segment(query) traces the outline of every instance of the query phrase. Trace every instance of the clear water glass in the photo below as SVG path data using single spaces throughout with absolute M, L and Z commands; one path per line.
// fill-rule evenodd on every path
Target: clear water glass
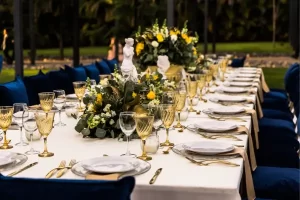
M 20 141 L 15 145 L 18 146 L 27 146 L 28 144 L 28 143 L 24 141 L 23 137 L 23 133 L 22 128 L 23 130 L 23 122 L 24 118 L 25 120 L 29 118 L 29 113 L 24 111 L 28 111 L 28 108 L 26 103 L 17 103 L 13 104 L 13 122 L 17 124 L 19 126 L 20 130 Z
M 131 154 L 129 150 L 129 138 L 132 133 L 133 133 L 136 128 L 135 113 L 136 112 L 121 112 L 119 116 L 119 121 L 120 127 L 122 131 L 126 136 L 127 140 L 127 149 L 126 153 L 121 156 L 131 156 L 135 154 Z
M 59 122 L 54 125 L 56 126 L 60 126 L 58 127 L 66 126 L 66 124 L 64 124 L 61 120 L 61 111 L 64 106 L 66 102 L 66 95 L 64 90 L 55 90 L 53 91 L 55 95 L 54 100 L 54 106 L 58 109 L 59 113 Z
M 24 118 L 23 122 L 23 126 L 26 131 L 30 133 L 30 146 L 31 146 L 29 151 L 25 152 L 25 154 L 29 155 L 33 155 L 41 153 L 40 152 L 34 149 L 32 145 L 33 137 L 33 133 L 37 130 L 37 126 L 35 118 L 33 116 L 27 119 Z M 29 111 L 25 111 L 24 114 L 27 112 Z

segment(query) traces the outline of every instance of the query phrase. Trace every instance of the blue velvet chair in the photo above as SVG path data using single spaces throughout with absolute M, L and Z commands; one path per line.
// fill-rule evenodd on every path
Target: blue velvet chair
M 1 199 L 14 200 L 28 200 L 26 199 L 35 200 L 91 200 L 95 199 L 102 200 L 130 200 L 130 196 L 134 188 L 135 183 L 135 179 L 132 177 L 127 177 L 122 179 L 118 181 L 104 181 L 82 180 L 44 179 L 35 179 L 19 178 L 5 177 L 0 174 L 0 181 Z
M 87 75 L 85 70 L 84 67 L 80 66 L 76 67 L 72 67 L 65 65 L 65 70 L 67 74 L 68 74 L 71 81 L 71 82 L 80 81 L 86 81 L 88 76 Z
M 113 71 L 112 72 L 108 65 L 103 59 L 102 61 L 98 62 L 96 62 L 96 65 L 98 69 L 100 72 L 100 74 L 111 74 Z
M 0 73 L 1 73 L 3 65 L 3 57 L 4 56 L 0 55 Z
M 23 80 L 26 87 L 27 93 L 29 100 L 29 105 L 35 105 L 39 104 L 39 100 L 38 93 L 43 92 L 52 92 L 53 90 L 53 84 L 47 75 L 46 75 L 40 70 L 37 75 L 26 77 L 25 76 Z
M 263 113 L 263 117 L 265 118 L 278 119 L 286 120 L 290 122 L 293 122 L 293 114 L 289 112 L 284 112 L 280 110 L 268 109 L 262 109 Z
M 230 65 L 230 66 L 235 68 L 239 67 L 243 67 L 244 65 L 244 61 L 245 63 L 246 56 L 242 58 L 238 58 L 232 59 L 232 61 Z
M 47 75 L 51 81 L 52 85 L 53 85 L 53 89 L 61 89 L 65 90 L 66 94 L 70 94 L 74 93 L 74 90 L 72 82 L 70 78 L 67 73 L 62 69 L 58 69 L 60 70 L 50 71 L 47 74 Z
M 270 198 L 278 200 L 299 200 L 299 190 L 300 186 L 299 173 L 300 173 L 299 169 L 285 168 L 267 167 L 263 167 L 259 166 L 253 173 L 253 179 L 255 191 L 257 196 L 261 198 Z
M 16 77 L 15 81 L 9 82 L 8 83 L 0 84 L 0 106 L 11 106 L 15 103 L 25 103 L 29 104 L 29 101 L 26 88 L 21 78 L 20 77 Z
M 105 61 L 108 65 L 110 69 L 111 72 L 114 72 L 115 69 L 118 64 L 117 60 L 116 59 L 108 60 L 104 58 L 103 57 L 103 61 Z
M 93 64 L 83 66 L 85 70 L 87 75 L 90 79 L 93 79 L 97 82 L 95 83 L 99 83 L 100 79 L 99 74 L 100 76 L 100 72 L 97 67 L 95 63 L 91 63 Z

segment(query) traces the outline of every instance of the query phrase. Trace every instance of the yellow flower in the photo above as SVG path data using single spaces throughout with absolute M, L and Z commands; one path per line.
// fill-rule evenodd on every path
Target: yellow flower
M 181 36 L 185 41 L 188 37 L 188 35 L 186 34 L 181 34 Z
M 197 55 L 197 51 L 195 47 L 193 47 L 193 51 L 194 55 Z
M 136 51 L 137 57 L 139 55 L 144 48 L 144 43 L 143 42 L 139 42 L 136 47 Z
M 172 30 L 170 31 L 170 35 L 176 35 L 176 31 Z
M 141 83 L 141 80 L 136 81 L 139 83 Z
M 157 80 L 158 79 L 158 75 L 153 75 L 153 80 Z
M 192 42 L 192 38 L 190 37 L 186 37 L 188 38 L 185 38 L 186 43 L 189 44 Z
M 159 33 L 156 35 L 156 37 L 159 43 L 164 41 L 163 35 Z
M 153 37 L 152 33 L 148 33 L 147 36 L 151 41 L 153 38 Z
M 101 105 L 102 103 L 102 94 L 97 94 L 97 98 L 96 103 Z
M 132 94 L 133 99 L 134 98 L 138 95 L 134 92 Z
M 146 79 L 150 79 L 150 74 L 148 72 L 146 75 Z
M 156 96 L 154 92 L 152 91 L 151 91 L 147 94 L 147 98 L 150 100 L 156 99 L 155 98 Z
M 180 32 L 179 30 L 176 30 L 176 33 L 177 35 L 181 33 Z

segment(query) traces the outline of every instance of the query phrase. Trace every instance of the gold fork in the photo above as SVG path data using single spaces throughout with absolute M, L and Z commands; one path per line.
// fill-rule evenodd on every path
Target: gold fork
M 229 135 L 215 135 L 217 134 L 212 135 L 208 135 L 204 133 L 198 132 L 200 135 L 207 139 L 212 139 L 225 138 L 229 138 L 233 139 L 237 141 L 242 141 L 242 140 L 236 137 L 237 136 Z
M 55 168 L 48 172 L 46 176 L 44 177 L 47 178 L 51 178 L 55 172 L 59 170 L 60 169 L 64 168 L 66 164 L 66 161 L 64 160 L 62 160 L 58 167 L 59 168 Z
M 241 165 L 237 164 L 224 160 L 205 160 L 197 161 L 188 157 L 184 157 L 187 159 L 193 163 L 194 163 L 200 166 L 207 166 L 211 164 L 216 163 L 223 164 L 231 166 L 239 166 Z
M 220 121 L 233 120 L 237 121 L 246 122 L 246 120 L 236 117 L 219 117 L 208 114 L 208 117 L 212 119 L 214 119 Z
M 61 169 L 57 172 L 57 176 L 55 177 L 59 178 L 64 175 L 67 170 L 72 168 L 76 163 L 76 160 L 74 159 L 72 159 L 69 164 L 69 165 Z

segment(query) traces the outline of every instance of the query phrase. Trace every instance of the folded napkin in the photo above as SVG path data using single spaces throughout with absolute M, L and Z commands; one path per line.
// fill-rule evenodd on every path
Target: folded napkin
M 253 180 L 249 163 L 248 156 L 245 150 L 241 148 L 235 148 L 232 152 L 219 154 L 220 155 L 231 155 L 240 154 L 244 161 L 244 170 L 245 174 L 246 186 L 247 196 L 248 200 L 255 200 L 256 196 L 254 188 Z
M 255 136 L 256 146 L 257 149 L 259 149 L 259 141 L 258 136 L 259 128 L 257 115 L 255 110 L 251 109 L 247 110 L 246 109 L 246 113 L 251 115 L 252 123 Z
M 260 120 L 263 116 L 263 112 L 261 106 L 261 102 L 260 102 L 258 97 L 256 97 L 255 109 L 257 112 L 258 117 Z
M 122 174 L 117 173 L 109 174 L 104 174 L 106 175 L 101 174 L 91 173 L 92 174 L 87 174 L 85 178 L 87 179 L 85 180 L 118 180 L 121 175 Z

